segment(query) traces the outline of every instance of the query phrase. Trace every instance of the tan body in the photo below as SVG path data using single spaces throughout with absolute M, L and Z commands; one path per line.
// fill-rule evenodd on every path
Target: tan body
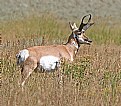
M 68 43 L 69 44 L 63 45 L 58 45 L 42 46 L 36 46 L 28 48 L 27 49 L 29 52 L 29 56 L 23 63 L 21 72 L 22 76 L 22 86 L 24 85 L 25 81 L 34 70 L 39 67 L 41 67 L 37 65 L 39 64 L 40 66 L 40 61 L 41 57 L 45 56 L 49 56 L 47 55 L 51 56 L 58 57 L 60 61 L 61 58 L 65 58 L 66 60 L 73 61 L 77 50 L 77 48 L 72 45 Z
M 85 32 L 93 23 L 89 23 L 91 18 L 91 16 L 90 14 L 83 17 L 82 22 L 79 28 L 77 28 L 75 23 L 71 24 L 70 22 L 70 27 L 72 31 L 72 33 L 69 37 L 67 43 L 64 45 L 59 45 L 41 46 L 36 46 L 32 47 L 22 50 L 18 53 L 16 57 L 17 57 L 17 62 L 20 66 L 21 65 L 22 82 L 22 86 L 23 86 L 26 80 L 33 71 L 40 66 L 45 69 L 48 70 L 55 69 L 57 65 L 57 68 L 61 58 L 65 58 L 66 60 L 73 61 L 76 54 L 77 53 L 80 46 L 80 44 L 86 44 L 90 45 L 90 44 L 92 41 L 86 37 Z M 90 16 L 88 21 L 85 25 L 83 22 L 84 18 L 88 16 Z M 56 63 L 57 61 L 57 64 Z
M 37 61 L 39 62 L 40 58 L 43 56 L 50 55 L 60 58 L 64 57 L 65 58 L 71 61 L 73 61 L 75 54 L 77 50 L 75 47 L 70 44 L 65 44 L 67 45 L 57 45 L 43 46 L 36 46 L 28 48 L 26 49 L 30 51 L 29 52 L 30 56 L 35 57 L 36 57 Z

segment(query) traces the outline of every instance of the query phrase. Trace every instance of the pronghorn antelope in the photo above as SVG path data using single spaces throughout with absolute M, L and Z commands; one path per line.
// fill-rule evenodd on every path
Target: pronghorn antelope
M 90 14 L 83 17 L 80 25 L 78 29 L 75 23 L 69 23 L 71 28 L 72 32 L 68 39 L 67 43 L 63 45 L 58 45 L 40 46 L 35 46 L 21 50 L 16 56 L 17 60 L 17 64 L 19 64 L 20 65 L 22 69 L 21 70 L 22 77 L 21 82 L 22 80 L 22 86 L 24 85 L 25 81 L 36 68 L 38 68 L 38 67 L 47 71 L 50 71 L 55 69 L 59 67 L 60 65 L 60 60 L 61 58 L 65 58 L 66 60 L 73 61 L 76 54 L 77 53 L 80 46 L 80 44 L 86 44 L 90 45 L 92 41 L 87 37 L 86 38 L 85 32 L 90 26 L 94 24 L 90 22 L 91 18 L 91 14 Z M 83 23 L 84 18 L 86 17 L 89 16 L 88 22 L 87 23 Z

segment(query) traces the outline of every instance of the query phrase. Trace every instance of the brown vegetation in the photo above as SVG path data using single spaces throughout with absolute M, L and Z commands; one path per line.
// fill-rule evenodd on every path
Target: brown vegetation
M 34 73 L 30 76 L 25 85 L 23 92 L 19 86 L 20 77 L 20 68 L 16 66 L 16 61 L 15 56 L 17 52 L 21 49 L 32 46 L 37 45 L 41 45 L 42 41 L 42 37 L 44 36 L 45 41 L 44 45 L 53 44 L 57 44 L 64 43 L 69 35 L 71 31 L 70 31 L 67 22 L 66 24 L 62 21 L 58 20 L 58 21 L 52 18 L 46 19 L 42 17 L 41 19 L 35 18 L 19 21 L 14 21 L 6 23 L 1 24 L 2 28 L 2 32 L 1 34 L 3 39 L 1 47 L 2 47 L 1 56 L 1 62 L 0 60 L 1 66 L 2 79 L 1 88 L 1 105 L 4 106 L 120 106 L 121 104 L 121 45 L 120 47 L 121 41 L 120 37 L 121 33 L 121 27 L 117 26 L 118 25 L 113 26 L 109 26 L 106 24 L 102 24 L 96 25 L 87 32 L 89 36 L 93 39 L 93 44 L 89 46 L 85 45 L 81 46 L 79 53 L 78 53 L 75 61 L 71 64 L 63 63 L 61 73 L 63 77 L 57 76 L 60 72 L 56 71 L 51 73 Z

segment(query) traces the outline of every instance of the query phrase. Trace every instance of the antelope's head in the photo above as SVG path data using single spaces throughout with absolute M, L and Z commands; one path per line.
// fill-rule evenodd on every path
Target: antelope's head
M 70 23 L 69 21 L 70 27 L 72 31 L 71 37 L 75 38 L 78 42 L 76 43 L 81 44 L 86 44 L 90 45 L 92 41 L 93 40 L 91 40 L 86 36 L 85 32 L 90 26 L 94 24 L 95 23 L 90 23 L 91 18 L 91 14 L 87 15 L 83 17 L 80 25 L 79 28 L 77 27 L 75 23 Z M 87 23 L 82 22 L 84 21 L 84 20 L 88 15 L 89 17 L 89 18 L 87 22 Z

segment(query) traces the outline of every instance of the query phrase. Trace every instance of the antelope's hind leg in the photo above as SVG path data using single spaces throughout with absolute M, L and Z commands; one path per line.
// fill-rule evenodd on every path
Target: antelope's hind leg
M 37 66 L 37 61 L 36 57 L 30 57 L 32 56 L 28 57 L 24 63 L 24 64 L 21 71 L 21 85 L 24 86 L 25 82 L 27 79 Z

